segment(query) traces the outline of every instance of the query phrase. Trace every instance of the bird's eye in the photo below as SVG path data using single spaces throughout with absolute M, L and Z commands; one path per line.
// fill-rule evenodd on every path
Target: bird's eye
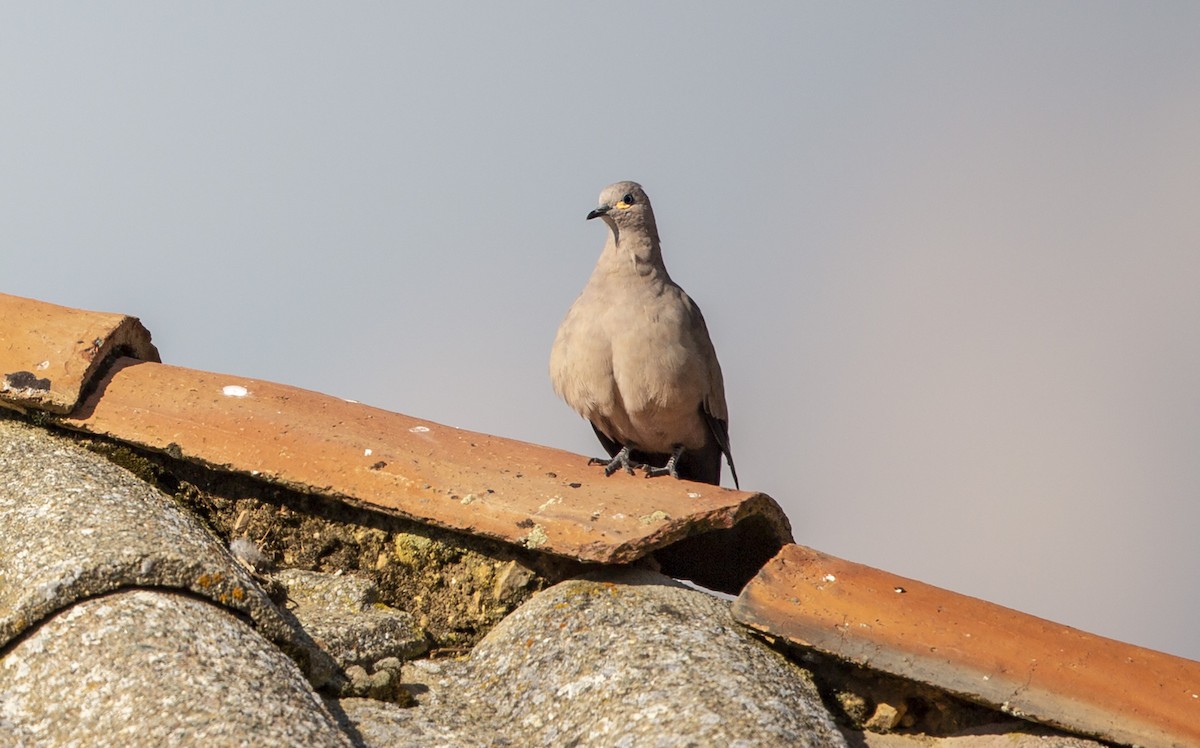
M 627 204 L 634 204 L 635 201 L 633 195 L 630 193 L 628 193 L 623 196 L 622 201 Z

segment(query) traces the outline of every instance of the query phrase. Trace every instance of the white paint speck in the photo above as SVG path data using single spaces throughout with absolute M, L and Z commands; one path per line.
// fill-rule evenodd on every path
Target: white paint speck
M 248 394 L 248 390 L 244 387 L 237 385 L 227 385 L 222 388 L 223 394 L 228 397 L 246 397 Z
M 688 497 L 692 499 L 696 499 L 701 497 L 701 494 L 697 492 L 688 492 Z
M 429 427 L 421 426 L 416 426 L 409 429 L 410 433 L 426 433 L 430 431 Z
M 45 370 L 50 367 L 50 362 L 47 360 L 36 365 L 35 369 L 39 371 Z
M 831 583 L 836 581 L 836 577 L 832 574 L 826 574 L 823 578 L 824 582 Z
M 364 449 L 364 456 L 370 456 L 373 454 L 373 450 L 369 448 L 365 448 L 367 449 Z

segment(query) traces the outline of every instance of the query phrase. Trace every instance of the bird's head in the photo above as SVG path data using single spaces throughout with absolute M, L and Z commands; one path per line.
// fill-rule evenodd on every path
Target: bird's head
M 657 239 L 657 232 L 652 209 L 646 193 L 638 183 L 630 181 L 621 181 L 608 186 L 601 192 L 598 206 L 587 215 L 587 219 L 602 218 L 609 226 L 619 241 L 622 233 L 646 233 Z

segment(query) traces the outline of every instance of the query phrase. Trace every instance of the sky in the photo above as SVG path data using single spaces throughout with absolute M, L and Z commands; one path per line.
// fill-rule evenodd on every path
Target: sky
M 584 220 L 606 183 L 639 180 L 652 198 L 669 271 L 703 309 L 724 370 L 732 443 L 743 488 L 768 493 L 787 510 L 800 544 L 1137 645 L 1200 659 L 1200 134 L 1200 4 L 1192 2 L 640 3 L 508 3 L 120 2 L 0 4 L 0 293 L 141 317 L 167 363 L 292 384 L 446 424 L 589 454 L 600 452 L 588 425 L 552 394 L 546 365 L 555 329 L 587 278 L 605 239 L 605 226 Z

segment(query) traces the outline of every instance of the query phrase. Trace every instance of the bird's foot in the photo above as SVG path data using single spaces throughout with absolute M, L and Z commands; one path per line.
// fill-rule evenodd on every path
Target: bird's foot
M 663 467 L 659 468 L 648 465 L 643 466 L 645 469 L 647 478 L 657 477 L 665 475 L 680 479 L 677 469 L 677 462 L 683 451 L 683 447 L 680 446 L 675 448 L 671 456 Z
M 647 466 L 634 462 L 630 459 L 630 448 L 626 445 L 610 460 L 603 458 L 590 458 L 588 464 L 591 465 L 597 464 L 606 465 L 604 470 L 606 477 L 610 476 L 619 469 L 624 469 L 628 474 L 633 475 L 635 470 L 642 468 Z

